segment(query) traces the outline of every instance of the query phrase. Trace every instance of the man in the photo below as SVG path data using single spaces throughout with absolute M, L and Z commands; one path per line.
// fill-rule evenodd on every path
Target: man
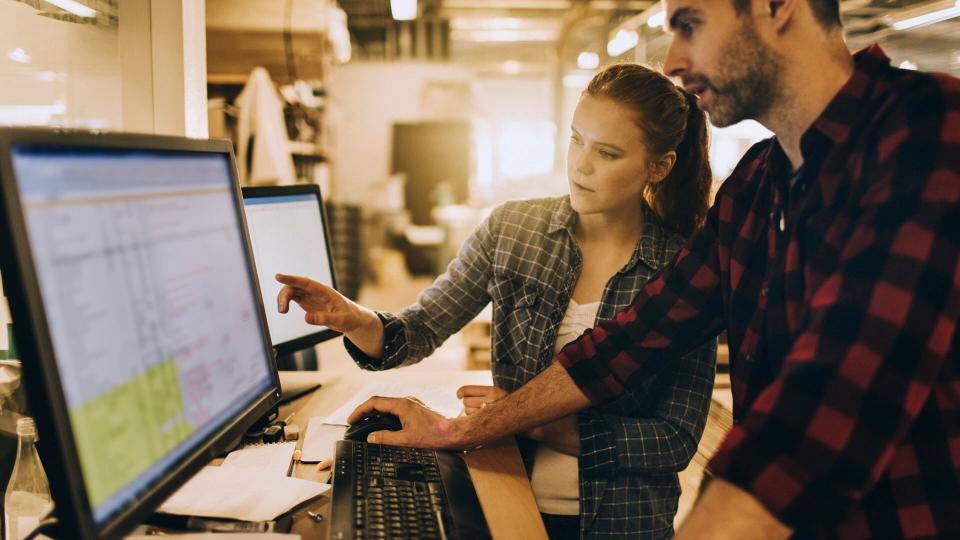
M 376 409 L 400 415 L 404 430 L 371 434 L 371 442 L 465 449 L 552 420 L 592 405 L 627 415 L 647 399 L 659 369 L 725 329 L 730 340 L 735 425 L 710 465 L 715 475 L 678 537 L 781 538 L 789 535 L 830 537 L 960 537 L 960 370 L 957 323 L 960 307 L 960 80 L 895 69 L 877 46 L 850 56 L 842 37 L 837 0 L 666 0 L 668 22 L 674 34 L 664 71 L 680 78 L 720 127 L 753 117 L 777 135 L 752 147 L 719 192 L 704 227 L 614 322 L 602 324 L 563 350 L 554 364 L 522 388 L 465 418 L 445 419 L 410 400 L 373 398 L 352 414 L 353 421 Z

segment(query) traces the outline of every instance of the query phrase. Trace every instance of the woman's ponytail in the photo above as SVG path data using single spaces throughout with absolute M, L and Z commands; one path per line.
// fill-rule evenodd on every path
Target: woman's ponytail
M 652 198 L 651 203 L 665 221 L 684 236 L 690 236 L 704 221 L 709 204 L 709 199 L 712 182 L 712 173 L 709 161 L 709 140 L 706 115 L 699 107 L 695 97 L 684 92 L 687 106 L 685 127 L 682 140 L 676 148 L 677 158 L 673 168 L 664 180 L 656 184 L 651 184 L 648 196 Z

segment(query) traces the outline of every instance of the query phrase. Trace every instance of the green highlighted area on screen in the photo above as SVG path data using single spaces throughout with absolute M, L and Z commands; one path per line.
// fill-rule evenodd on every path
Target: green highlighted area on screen
M 177 366 L 173 359 L 167 359 L 153 366 L 144 372 L 71 410 L 70 414 L 85 483 L 93 506 L 98 506 L 121 488 L 129 483 L 192 433 L 193 429 L 185 420 L 182 398 L 177 375 Z

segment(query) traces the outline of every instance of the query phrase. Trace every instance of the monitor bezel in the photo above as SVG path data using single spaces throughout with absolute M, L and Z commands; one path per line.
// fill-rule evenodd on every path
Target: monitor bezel
M 280 386 L 251 248 L 237 176 L 236 164 L 231 141 L 136 134 L 88 132 L 32 128 L 0 128 L 0 221 L 3 226 L 0 239 L 7 246 L 0 251 L 4 288 L 15 324 L 14 329 L 23 365 L 23 382 L 31 409 L 39 428 L 39 448 L 50 482 L 61 530 L 74 531 L 81 539 L 120 538 L 136 526 L 181 485 L 210 461 L 236 443 L 253 423 L 271 410 L 280 399 Z M 263 341 L 273 384 L 252 399 L 233 421 L 221 426 L 203 443 L 198 445 L 142 496 L 127 508 L 113 516 L 101 527 L 96 526 L 76 451 L 77 447 L 61 382 L 29 240 L 12 158 L 13 147 L 26 145 L 37 146 L 221 154 L 229 160 L 234 207 L 241 230 L 252 288 L 259 311 Z
M 332 282 L 331 287 L 338 290 L 337 285 L 337 280 L 330 240 L 330 230 L 322 195 L 319 186 L 315 184 L 296 184 L 281 186 L 242 186 L 242 194 L 245 204 L 247 199 L 265 198 L 281 196 L 298 195 L 311 195 L 315 196 L 320 212 L 321 221 L 324 232 L 324 239 L 328 256 L 327 258 Z M 315 346 L 320 343 L 342 335 L 341 333 L 331 329 L 326 328 L 320 331 L 273 345 L 279 355 L 286 355 Z

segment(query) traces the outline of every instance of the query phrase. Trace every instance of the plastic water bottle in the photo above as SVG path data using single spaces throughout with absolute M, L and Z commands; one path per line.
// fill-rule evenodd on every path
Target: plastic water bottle
M 5 492 L 4 503 L 5 540 L 19 540 L 30 534 L 53 509 L 53 503 L 47 478 L 42 466 L 36 447 L 37 433 L 35 421 L 27 416 L 17 420 L 17 432 L 19 441 L 15 465 Z

